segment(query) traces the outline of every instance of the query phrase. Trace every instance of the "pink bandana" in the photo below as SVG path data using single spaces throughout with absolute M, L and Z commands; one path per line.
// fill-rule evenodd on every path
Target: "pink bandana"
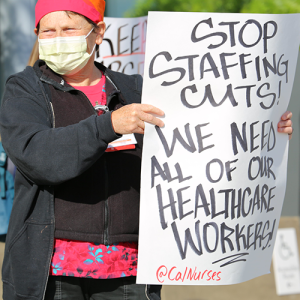
M 58 11 L 70 11 L 75 12 L 87 17 L 94 22 L 97 23 L 103 20 L 105 7 L 105 0 L 38 0 L 35 9 L 35 26 L 37 26 L 40 21 L 42 17 L 51 12 Z

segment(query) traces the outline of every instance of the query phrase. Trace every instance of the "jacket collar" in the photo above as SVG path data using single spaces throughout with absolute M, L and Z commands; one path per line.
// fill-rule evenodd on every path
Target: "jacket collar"
M 51 85 L 57 89 L 62 91 L 67 92 L 75 90 L 72 86 L 65 82 L 62 77 L 50 69 L 43 60 L 37 60 L 33 67 L 36 73 L 42 82 L 46 83 Z M 123 105 L 127 103 L 123 96 L 116 84 L 112 80 L 110 75 L 111 71 L 103 65 L 101 63 L 95 62 L 95 66 L 105 74 L 106 78 L 106 85 L 107 101 L 109 105 L 110 99 L 119 93 L 119 100 Z

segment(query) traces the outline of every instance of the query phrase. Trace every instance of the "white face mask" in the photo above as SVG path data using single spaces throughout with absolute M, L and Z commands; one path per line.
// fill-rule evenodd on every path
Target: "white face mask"
M 94 52 L 96 45 L 95 44 L 91 54 L 87 53 L 87 43 L 86 39 L 94 29 L 93 27 L 92 30 L 85 36 L 63 37 L 59 37 L 47 39 L 39 39 L 39 58 L 45 61 L 49 68 L 50 68 L 55 72 L 61 75 L 72 75 L 76 73 L 84 67 L 87 63 L 91 56 Z

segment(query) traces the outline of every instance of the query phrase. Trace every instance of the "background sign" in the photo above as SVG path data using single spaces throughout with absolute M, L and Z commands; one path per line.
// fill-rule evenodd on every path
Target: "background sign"
M 299 294 L 300 292 L 300 279 L 299 258 L 296 232 L 295 228 L 286 228 L 282 229 L 278 229 L 277 233 L 276 242 L 274 247 L 273 260 L 274 271 L 276 284 L 276 290 L 278 295 Z
M 106 30 L 103 42 L 100 47 L 97 47 L 96 61 L 100 62 L 110 69 L 127 74 L 139 74 L 143 75 L 144 69 L 145 48 L 147 24 L 147 17 L 133 18 L 110 18 L 108 17 L 104 19 L 106 26 Z
M 269 272 L 275 239 L 285 192 L 288 145 L 288 136 L 277 132 L 278 121 L 287 108 L 291 93 L 299 46 L 299 15 L 269 15 L 150 12 L 148 20 L 147 48 L 142 102 L 157 106 L 165 112 L 164 129 L 147 125 L 144 141 L 142 172 L 138 275 L 137 282 L 153 284 L 218 285 L 239 283 Z

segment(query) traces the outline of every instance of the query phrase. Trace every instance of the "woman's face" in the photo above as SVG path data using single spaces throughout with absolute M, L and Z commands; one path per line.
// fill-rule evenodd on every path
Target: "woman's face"
M 49 38 L 62 37 L 81 36 L 86 35 L 92 30 L 93 26 L 83 17 L 79 15 L 75 14 L 68 14 L 64 11 L 56 11 L 48 14 L 43 17 L 40 22 L 40 26 L 38 35 L 40 39 L 45 39 Z M 96 34 L 93 30 L 87 38 L 87 52 L 90 53 L 94 47 L 95 43 L 100 44 L 103 36 L 100 32 L 96 32 Z M 105 29 L 105 24 L 102 22 L 100 22 L 104 24 L 104 31 Z M 35 31 L 37 33 L 36 28 Z M 100 30 L 101 32 L 101 25 Z

